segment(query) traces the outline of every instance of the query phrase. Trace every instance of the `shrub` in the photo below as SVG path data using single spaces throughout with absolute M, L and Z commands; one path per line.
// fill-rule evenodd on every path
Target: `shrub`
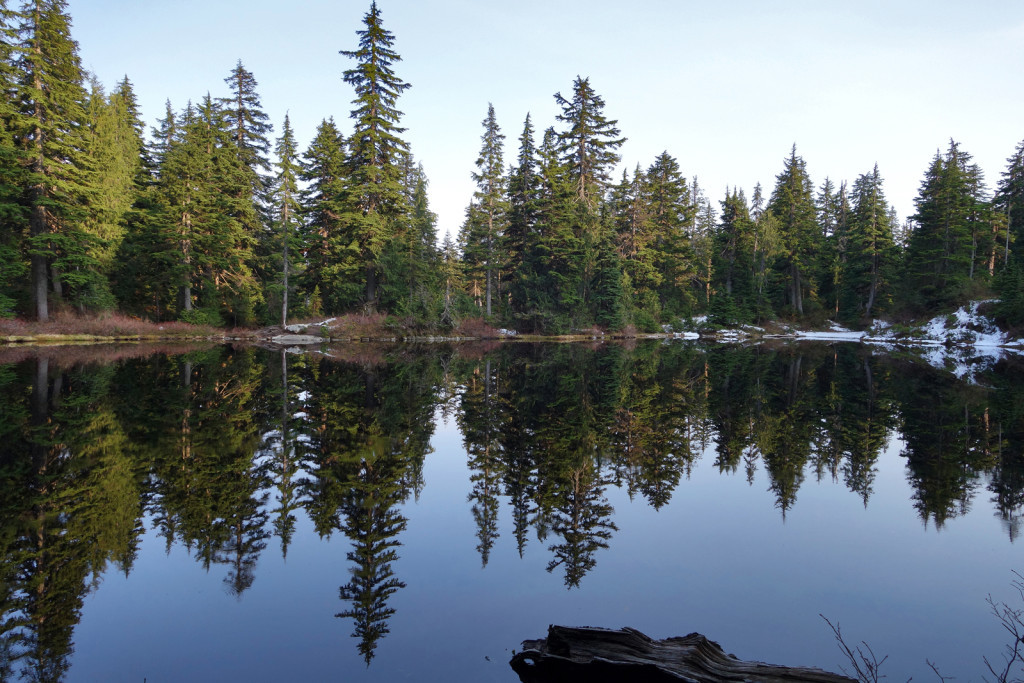
M 215 310 L 207 308 L 198 308 L 196 309 L 182 311 L 179 315 L 179 321 L 193 325 L 218 327 L 223 325 L 219 312 Z

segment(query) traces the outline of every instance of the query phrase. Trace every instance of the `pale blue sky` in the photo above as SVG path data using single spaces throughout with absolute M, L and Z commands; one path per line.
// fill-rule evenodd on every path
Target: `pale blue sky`
M 889 199 L 903 217 L 914 212 L 913 199 L 932 156 L 952 138 L 973 155 L 993 188 L 1015 146 L 1024 136 L 1024 1 L 980 2 L 768 2 L 695 2 L 660 0 L 521 0 L 510 4 L 461 0 L 379 0 L 384 26 L 395 34 L 399 76 L 414 86 L 400 99 L 407 139 L 430 179 L 432 208 L 439 214 L 439 234 L 457 231 L 474 188 L 471 178 L 488 103 L 493 103 L 506 139 L 506 164 L 514 160 L 525 115 L 530 112 L 538 132 L 555 123 L 554 92 L 569 93 L 576 75 L 587 77 L 628 140 L 621 150 L 624 167 L 648 166 L 663 149 L 675 157 L 687 176 L 697 175 L 716 207 L 727 185 L 743 187 L 749 197 L 758 180 L 769 193 L 794 141 L 816 187 L 827 177 L 851 182 L 878 162 Z M 239 58 L 257 79 L 263 106 L 278 131 L 288 110 L 303 150 L 320 120 L 332 114 L 347 134 L 353 93 L 340 76 L 351 63 L 337 52 L 352 49 L 370 0 L 70 0 L 68 4 L 83 63 L 109 88 L 126 73 L 133 82 L 148 126 L 162 115 L 166 98 L 178 109 L 206 94 L 226 95 L 224 80 Z

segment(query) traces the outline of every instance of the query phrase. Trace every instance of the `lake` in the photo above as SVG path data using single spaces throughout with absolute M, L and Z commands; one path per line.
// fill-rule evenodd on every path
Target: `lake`
M 834 670 L 847 665 L 823 616 L 840 625 L 849 645 L 868 642 L 890 680 L 933 677 L 926 660 L 957 680 L 981 679 L 985 657 L 998 662 L 1007 637 L 986 598 L 1022 608 L 1012 572 L 1024 570 L 1017 544 L 1024 505 L 1024 362 L 1010 357 L 962 379 L 913 355 L 852 344 L 733 345 L 659 341 L 638 343 L 343 346 L 305 354 L 245 347 L 7 349 L 0 356 L 0 674 L 6 680 L 132 681 L 313 680 L 380 681 L 518 681 L 507 662 L 523 640 L 543 637 L 549 624 L 636 628 L 657 639 L 699 631 L 743 659 Z

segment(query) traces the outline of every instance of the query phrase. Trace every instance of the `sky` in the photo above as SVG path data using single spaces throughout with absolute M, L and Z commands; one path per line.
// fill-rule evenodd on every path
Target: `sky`
M 756 182 L 769 194 L 794 143 L 816 188 L 827 178 L 851 183 L 878 163 L 887 198 L 903 218 L 915 212 L 913 202 L 929 162 L 954 139 L 973 157 L 994 189 L 1016 145 L 1024 139 L 1024 3 L 1018 0 L 958 2 L 736 0 L 732 2 L 673 0 L 519 0 L 505 3 L 476 0 L 377 0 L 384 27 L 394 34 L 398 76 L 413 86 L 399 98 L 406 140 L 429 178 L 431 207 L 438 215 L 438 235 L 457 234 L 475 187 L 472 180 L 489 102 L 506 137 L 505 164 L 513 163 L 527 112 L 538 133 L 557 124 L 556 92 L 570 97 L 576 76 L 587 78 L 628 141 L 620 148 L 621 169 L 647 168 L 663 150 L 677 159 L 686 177 L 696 176 L 716 208 L 728 188 L 739 187 L 750 197 Z M 263 108 L 279 133 L 287 111 L 302 150 L 308 145 L 320 120 L 332 116 L 347 136 L 354 93 L 340 75 L 354 63 L 338 51 L 355 49 L 370 0 L 68 0 L 68 9 L 83 65 L 109 89 L 127 74 L 133 85 L 148 127 L 163 115 L 168 98 L 176 111 L 210 93 L 215 97 L 229 94 L 224 80 L 239 60 L 255 76 Z

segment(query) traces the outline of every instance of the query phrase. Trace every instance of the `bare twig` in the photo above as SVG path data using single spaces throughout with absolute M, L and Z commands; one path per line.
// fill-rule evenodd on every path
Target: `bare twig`
M 1024 643 L 1024 608 L 1015 608 L 1004 602 L 996 602 L 990 594 L 986 600 L 993 614 L 1001 623 L 1010 636 L 1012 641 L 1004 647 L 1003 656 L 1003 666 L 998 670 L 987 657 L 983 657 L 984 664 L 997 683 L 1006 683 L 1021 681 L 1020 675 L 1024 674 L 1024 651 L 1022 647 Z M 1013 571 L 1016 578 L 1011 583 L 1024 603 L 1024 577 L 1019 572 Z M 1015 670 L 1017 677 L 1013 677 Z
M 863 641 L 853 649 L 849 647 L 842 636 L 838 621 L 834 626 L 829 619 L 819 614 L 832 630 L 836 639 L 839 648 L 849 661 L 853 669 L 852 673 L 841 667 L 840 668 L 845 675 L 853 677 L 862 683 L 876 683 L 885 676 L 880 673 L 880 668 L 887 659 L 889 655 L 883 656 L 880 661 L 867 643 Z

